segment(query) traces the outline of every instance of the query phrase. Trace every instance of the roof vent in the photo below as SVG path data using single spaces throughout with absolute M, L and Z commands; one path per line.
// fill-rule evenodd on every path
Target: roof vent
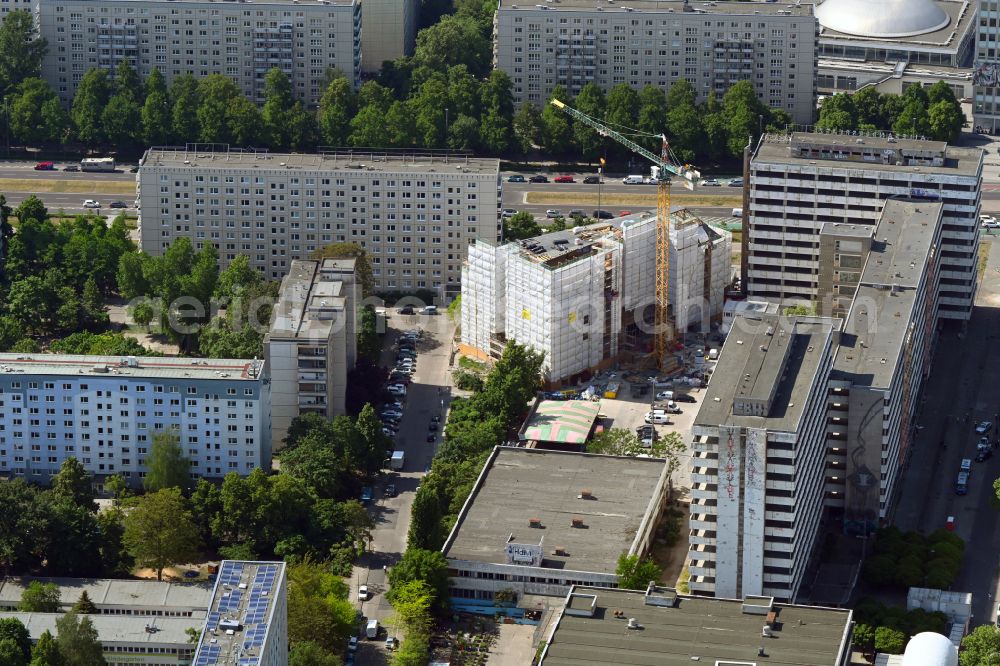
M 591 489 L 582 489 L 577 499 L 582 499 L 589 500 L 594 499 Z
M 573 517 L 571 520 L 571 526 L 574 528 L 581 528 L 585 527 L 583 518 L 579 517 Z
M 627 628 L 631 630 L 638 630 L 643 629 L 643 625 L 639 624 L 636 618 L 629 618 L 628 621 Z
M 542 523 L 540 518 L 528 518 L 529 527 L 534 528 L 542 528 Z
M 564 546 L 556 546 L 553 551 L 553 556 L 561 556 L 563 557 L 568 556 L 568 552 L 566 550 Z

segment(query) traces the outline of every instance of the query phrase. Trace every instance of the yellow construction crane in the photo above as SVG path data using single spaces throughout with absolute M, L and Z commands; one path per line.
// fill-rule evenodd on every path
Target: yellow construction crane
M 662 368 L 674 338 L 674 328 L 668 305 L 669 296 L 670 202 L 670 190 L 672 177 L 677 176 L 684 186 L 692 190 L 701 178 L 700 173 L 688 165 L 683 165 L 672 156 L 666 136 L 661 133 L 658 137 L 661 142 L 661 154 L 658 156 L 624 135 L 586 114 L 554 98 L 550 103 L 575 119 L 591 127 L 601 135 L 613 139 L 653 163 L 652 174 L 657 183 L 657 195 L 655 319 L 654 348 L 658 367 Z

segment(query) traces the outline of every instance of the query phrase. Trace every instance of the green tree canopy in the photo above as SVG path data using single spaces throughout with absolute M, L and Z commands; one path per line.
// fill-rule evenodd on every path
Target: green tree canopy
M 511 241 L 529 238 L 539 235 L 542 231 L 533 214 L 527 211 L 521 211 L 506 219 L 503 224 L 503 237 L 505 241 Z
M 147 491 L 154 492 L 166 488 L 178 488 L 182 490 L 188 490 L 192 484 L 190 472 L 190 461 L 185 455 L 180 443 L 180 439 L 177 431 L 172 429 L 154 433 L 149 455 L 146 461 L 147 473 L 143 480 L 144 487 Z
M 157 580 L 162 580 L 163 569 L 170 564 L 190 561 L 196 556 L 199 545 L 198 530 L 189 513 L 179 489 L 175 487 L 166 487 L 140 497 L 125 518 L 123 541 L 125 547 L 140 566 L 147 566 L 157 571 Z
M 105 666 L 102 647 L 97 631 L 90 618 L 85 615 L 81 616 L 71 611 L 56 620 L 57 636 L 56 642 L 62 659 L 62 663 L 66 666 Z
M 391 588 L 388 594 L 391 603 L 394 598 L 393 589 L 404 589 L 407 584 L 416 581 L 422 582 L 434 595 L 433 603 L 436 608 L 443 608 L 447 606 L 448 590 L 448 566 L 447 561 L 439 551 L 424 550 L 417 548 L 407 548 L 401 560 L 389 570 L 389 580 Z
M 76 457 L 70 456 L 63 461 L 59 471 L 52 479 L 52 489 L 58 495 L 64 497 L 73 503 L 91 511 L 97 510 L 94 502 L 95 496 L 92 483 L 92 475 L 87 471 Z
M 630 555 L 623 553 L 619 556 L 616 572 L 619 580 L 619 587 L 623 589 L 644 590 L 650 581 L 659 581 L 663 571 L 655 562 L 646 558 L 641 558 L 637 555 Z
M 38 77 L 41 72 L 42 61 L 49 49 L 46 40 L 38 35 L 31 12 L 27 10 L 16 9 L 6 13 L 0 26 L 0 84 L 5 92 L 9 92 L 30 77 Z
M 61 598 L 59 587 L 54 583 L 45 583 L 36 580 L 30 582 L 23 592 L 17 609 L 22 612 L 29 612 L 52 613 L 58 612 Z

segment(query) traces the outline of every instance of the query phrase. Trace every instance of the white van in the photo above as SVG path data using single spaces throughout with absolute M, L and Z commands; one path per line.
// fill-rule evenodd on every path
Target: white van
M 622 179 L 622 184 L 644 184 L 644 177 L 640 175 L 629 175 Z
M 731 212 L 731 216 L 737 218 L 742 218 L 743 216 L 743 210 L 740 206 L 740 208 L 733 208 Z
M 437 314 L 437 307 L 432 305 L 428 305 L 423 308 L 422 313 L 426 315 L 433 315 Z
M 370 619 L 367 624 L 366 629 L 366 637 L 371 640 L 378 638 L 379 628 L 379 624 L 378 620 L 374 619 Z
M 709 350 L 708 358 L 709 360 L 714 361 L 718 360 L 719 354 L 719 353 L 718 349 L 714 349 L 714 348 Z
M 658 410 L 656 411 L 646 413 L 644 420 L 648 424 L 654 424 L 661 425 L 670 424 L 671 422 L 668 415 L 664 412 Z

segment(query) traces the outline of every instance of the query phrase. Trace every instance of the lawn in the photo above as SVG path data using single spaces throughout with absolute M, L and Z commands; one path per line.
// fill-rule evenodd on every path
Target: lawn
M 987 265 L 992 244 L 984 242 L 980 244 L 978 256 L 977 273 L 977 278 L 981 277 L 984 272 Z
M 0 191 L 7 192 L 29 192 L 37 194 L 48 193 L 75 193 L 92 194 L 96 192 L 103 194 L 135 195 L 136 190 L 135 182 L 100 180 L 85 180 L 49 179 L 42 178 L 32 179 L 0 178 Z
M 526 193 L 526 203 L 540 205 L 559 204 L 598 205 L 598 195 L 594 192 L 559 192 L 538 191 Z M 710 195 L 679 193 L 671 193 L 671 204 L 692 207 L 702 206 L 725 207 L 737 207 L 741 205 L 741 196 Z M 600 198 L 600 206 L 624 206 L 654 208 L 658 204 L 655 192 L 645 194 L 604 193 Z

